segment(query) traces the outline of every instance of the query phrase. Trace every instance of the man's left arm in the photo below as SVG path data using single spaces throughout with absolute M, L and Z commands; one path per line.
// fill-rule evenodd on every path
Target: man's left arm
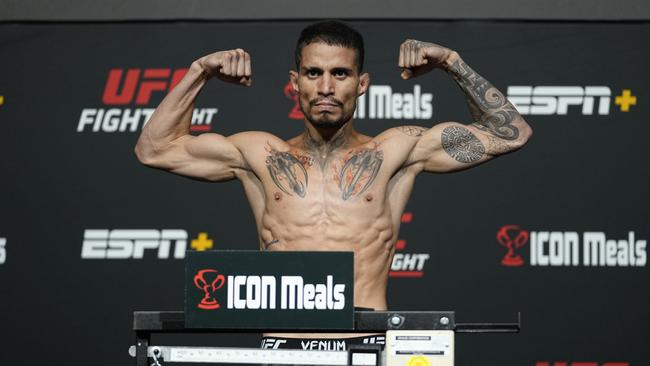
M 465 63 L 457 52 L 435 44 L 412 40 L 408 40 L 400 46 L 399 66 L 403 68 L 402 77 L 408 79 L 419 76 L 436 68 L 446 71 L 457 83 L 464 94 L 474 122 L 468 125 L 455 122 L 446 122 L 438 124 L 420 134 L 409 159 L 410 163 L 421 163 L 423 170 L 431 172 L 444 172 L 465 169 L 520 148 L 526 143 L 532 134 L 532 130 L 516 109 L 499 90 Z

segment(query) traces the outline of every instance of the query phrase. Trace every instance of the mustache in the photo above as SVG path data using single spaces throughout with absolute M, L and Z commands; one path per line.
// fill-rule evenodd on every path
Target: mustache
M 320 97 L 322 98 L 317 98 L 310 101 L 310 106 L 314 106 L 319 103 L 324 102 L 334 104 L 338 106 L 342 106 L 343 104 L 342 102 L 334 98 L 324 98 Z

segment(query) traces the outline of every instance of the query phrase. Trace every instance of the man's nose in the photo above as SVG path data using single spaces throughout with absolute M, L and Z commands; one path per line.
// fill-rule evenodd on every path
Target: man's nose
M 318 87 L 318 93 L 322 95 L 330 95 L 334 93 L 334 81 L 332 77 L 332 76 L 327 73 L 324 73 L 320 79 L 320 81 Z

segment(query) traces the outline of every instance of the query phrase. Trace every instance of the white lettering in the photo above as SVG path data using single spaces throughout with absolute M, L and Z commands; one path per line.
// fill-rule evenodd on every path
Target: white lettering
M 281 309 L 303 309 L 303 281 L 302 277 L 298 276 L 282 276 L 281 285 Z
M 423 269 L 426 262 L 430 257 L 430 255 L 426 253 L 420 253 L 416 254 L 412 253 L 396 253 L 394 256 L 393 261 L 391 265 L 391 270 L 396 271 L 420 271 Z
M 324 310 L 328 309 L 327 304 L 327 289 L 326 285 L 322 284 L 316 284 L 315 289 L 316 292 L 315 297 L 315 308 L 319 310 Z
M 5 263 L 7 258 L 6 249 L 6 238 L 0 238 L 0 264 L 4 264 Z
M 190 123 L 197 125 L 204 125 L 202 124 L 210 125 L 212 122 L 214 116 L 217 112 L 217 108 L 204 108 L 198 109 L 198 108 L 193 110 L 192 118 Z
M 592 115 L 594 110 L 595 98 L 599 99 L 598 108 L 598 115 L 608 115 L 610 102 L 611 88 L 604 86 L 588 86 L 584 87 L 578 86 L 509 86 L 507 92 L 509 101 L 513 104 L 522 115 L 530 114 L 533 115 L 567 115 L 570 106 L 582 106 L 581 110 L 581 114 L 586 115 Z
M 233 305 L 235 309 L 246 309 L 246 299 L 241 299 L 241 292 L 240 288 L 246 284 L 247 276 L 237 275 L 239 276 L 235 276 L 233 283 L 234 292 L 233 297 L 234 298 Z
M 417 84 L 413 86 L 413 93 L 395 93 L 390 85 L 373 85 L 368 88 L 368 95 L 369 101 L 367 104 L 365 95 L 360 96 L 357 100 L 357 107 L 355 111 L 355 118 L 363 120 L 366 116 L 366 105 L 368 108 L 368 119 L 430 119 L 433 114 L 432 100 L 434 95 L 430 93 L 422 93 L 421 86 Z
M 583 235 L 583 265 L 588 266 L 596 266 L 603 264 L 604 260 L 599 261 L 599 252 L 603 254 L 603 260 L 604 258 L 604 247 L 606 239 L 604 232 L 585 232 Z
M 171 246 L 171 241 L 174 241 L 174 258 L 184 258 L 187 241 L 187 232 L 183 230 L 123 230 L 119 229 L 113 230 L 108 230 L 100 229 L 98 230 L 85 230 L 83 243 L 81 257 L 87 259 L 99 259 L 103 258 L 112 259 L 125 259 L 129 258 L 140 259 L 144 258 L 144 253 L 147 249 L 151 250 L 158 249 L 157 257 L 161 259 L 169 258 Z
M 304 303 L 304 308 L 310 310 L 314 309 L 315 287 L 313 284 L 306 284 L 304 287 L 304 298 L 303 305 Z
M 345 306 L 345 297 L 344 293 L 346 285 L 342 284 L 338 284 L 334 286 L 334 304 L 333 309 L 338 310 L 342 310 Z
M 144 127 L 156 109 L 150 108 L 121 109 L 119 108 L 101 109 L 87 108 L 82 110 L 77 127 L 77 132 L 84 132 L 87 126 L 92 126 L 92 132 L 104 132 L 108 133 L 121 132 L 135 132 L 140 128 Z M 192 125 L 210 125 L 218 111 L 218 108 L 197 108 L 193 110 L 192 119 Z
M 575 266 L 579 265 L 579 237 L 577 232 L 531 232 L 530 237 L 531 249 L 530 262 L 532 266 Z
M 275 277 L 271 276 L 262 276 L 262 309 L 276 309 L 276 284 Z

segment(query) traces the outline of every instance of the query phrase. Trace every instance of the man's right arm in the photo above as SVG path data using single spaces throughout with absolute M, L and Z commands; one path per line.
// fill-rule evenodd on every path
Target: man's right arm
M 237 170 L 249 168 L 242 154 L 235 141 L 242 140 L 242 134 L 226 137 L 213 133 L 205 133 L 198 136 L 190 136 L 190 126 L 195 99 L 209 78 L 214 77 L 227 82 L 250 86 L 251 82 L 251 67 L 250 56 L 243 49 L 218 52 L 202 57 L 193 63 L 185 76 L 163 100 L 143 129 L 135 148 L 135 152 L 140 162 L 148 166 L 165 170 L 177 174 L 210 181 L 223 181 L 235 178 Z

